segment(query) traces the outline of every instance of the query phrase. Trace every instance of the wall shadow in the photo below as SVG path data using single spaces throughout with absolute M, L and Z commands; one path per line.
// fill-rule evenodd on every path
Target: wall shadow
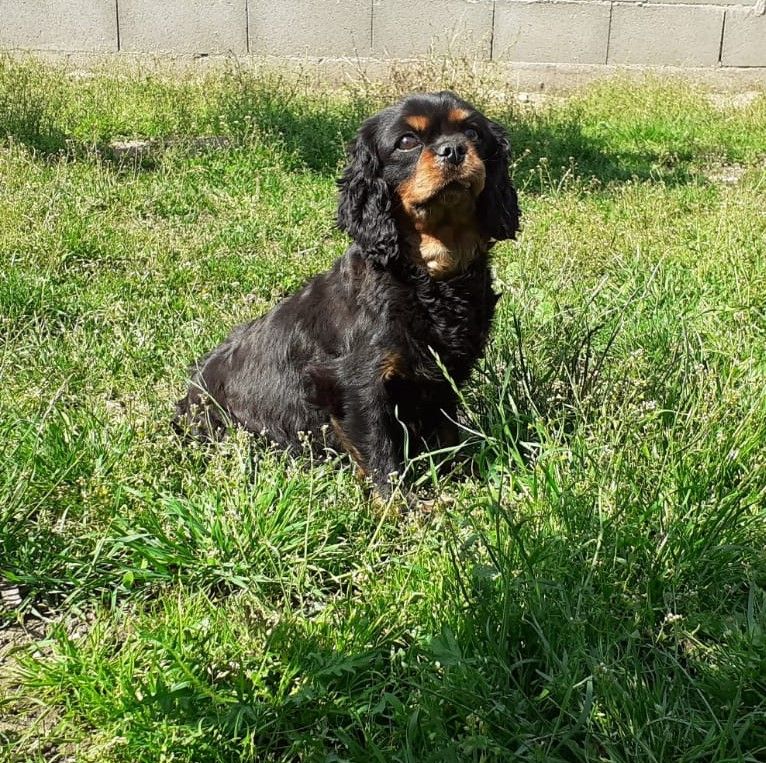
M 334 178 L 343 166 L 346 145 L 364 120 L 385 105 L 377 98 L 361 94 L 323 99 L 321 94 L 277 77 L 263 80 L 232 72 L 223 83 L 212 83 L 209 100 L 191 103 L 178 102 L 170 107 L 170 113 L 161 112 L 167 135 L 136 135 L 129 124 L 115 124 L 120 134 L 101 136 L 101 154 L 109 155 L 108 145 L 111 139 L 130 135 L 136 139 L 147 138 L 161 145 L 161 150 L 151 154 L 152 162 L 137 162 L 137 169 L 151 169 L 167 146 L 189 146 L 191 151 L 226 151 L 232 144 L 247 145 L 254 139 L 274 147 L 275 159 L 292 171 L 306 171 Z M 693 176 L 693 152 L 681 153 L 657 143 L 641 151 L 616 148 L 597 136 L 585 134 L 575 110 L 557 109 L 520 109 L 515 105 L 494 110 L 492 116 L 507 128 L 512 142 L 517 184 L 524 185 L 526 193 L 541 193 L 567 179 L 594 180 L 604 184 L 624 182 L 632 179 L 661 181 L 672 184 L 688 183 Z M 0 83 L 0 138 L 11 138 L 45 157 L 67 152 L 75 157 L 92 157 L 94 147 L 68 133 L 58 118 L 66 96 L 54 89 L 46 91 L 38 72 L 16 69 Z M 206 133 L 211 144 L 200 147 L 201 133 Z M 524 182 L 539 173 L 542 183 Z M 151 112 L 153 100 L 145 105 Z
M 526 189 L 526 193 L 539 193 L 568 179 L 593 180 L 603 184 L 618 183 L 636 179 L 660 181 L 666 184 L 683 184 L 695 177 L 692 166 L 693 152 L 684 155 L 657 147 L 647 147 L 644 151 L 617 150 L 598 138 L 585 134 L 575 115 L 528 111 L 524 113 L 506 111 L 491 115 L 505 127 L 510 135 L 517 182 L 538 172 L 545 181 L 537 191 L 533 182 Z M 250 126 L 253 133 L 273 139 L 283 148 L 285 156 L 300 169 L 331 176 L 337 175 L 344 161 L 346 144 L 351 140 L 362 121 L 379 110 L 381 104 L 369 100 L 357 99 L 330 105 L 319 100 L 281 98 L 278 93 L 252 90 L 244 86 L 239 90 L 226 92 L 219 105 L 223 120 L 228 124 Z
M 545 182 L 537 188 L 531 182 L 525 189 L 527 193 L 538 193 L 543 189 L 558 185 L 568 178 L 585 182 L 594 181 L 606 185 L 634 180 L 662 182 L 673 186 L 690 182 L 695 176 L 692 166 L 693 155 L 680 156 L 647 147 L 644 151 L 615 150 L 604 142 L 585 134 L 580 124 L 573 117 L 559 118 L 550 117 L 546 119 L 527 119 L 511 118 L 501 121 L 507 128 L 511 137 L 517 182 L 526 177 L 537 175 Z
M 377 109 L 358 99 L 332 103 L 318 97 L 294 96 L 279 89 L 245 80 L 222 93 L 218 105 L 221 123 L 230 125 L 239 139 L 246 142 L 256 136 L 267 143 L 272 139 L 282 157 L 290 167 L 328 176 L 337 175 L 344 158 L 346 144 L 351 140 L 362 121 Z

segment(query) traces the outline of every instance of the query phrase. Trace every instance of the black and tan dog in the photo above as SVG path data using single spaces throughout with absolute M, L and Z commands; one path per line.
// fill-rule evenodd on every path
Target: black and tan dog
M 228 338 L 196 364 L 188 393 L 177 405 L 176 426 L 206 438 L 219 437 L 230 424 L 266 435 L 281 446 L 299 447 L 302 433 L 312 432 L 314 441 L 348 453 L 385 499 L 392 493 L 389 475 L 402 469 L 406 441 L 412 454 L 419 448 L 455 444 L 457 398 L 443 371 L 458 385 L 465 382 L 486 345 L 497 297 L 492 288 L 487 254 L 495 241 L 513 238 L 520 222 L 516 194 L 508 179 L 508 141 L 502 128 L 450 92 L 411 96 L 364 122 L 349 149 L 349 162 L 339 182 L 338 224 L 354 241 L 334 266 L 255 321 L 235 328 Z

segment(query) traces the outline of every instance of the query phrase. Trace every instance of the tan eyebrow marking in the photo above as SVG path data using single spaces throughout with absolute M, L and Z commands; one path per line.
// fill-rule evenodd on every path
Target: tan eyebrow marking
M 471 112 L 467 110 L 460 108 L 451 109 L 448 115 L 448 120 L 453 123 L 458 123 L 463 121 L 467 119 L 471 116 Z
M 425 116 L 419 116 L 411 116 L 405 117 L 406 124 L 414 130 L 420 132 L 425 132 L 428 128 L 430 124 L 430 120 Z

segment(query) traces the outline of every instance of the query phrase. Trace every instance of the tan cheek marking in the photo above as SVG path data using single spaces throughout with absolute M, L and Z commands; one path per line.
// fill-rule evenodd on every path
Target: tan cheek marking
M 430 197 L 440 189 L 444 181 L 443 171 L 437 164 L 434 154 L 429 150 L 424 149 L 412 175 L 399 186 L 398 193 L 406 210 Z
M 406 124 L 414 130 L 418 132 L 424 132 L 428 130 L 430 123 L 430 121 L 427 116 L 408 116 L 405 119 Z
M 441 189 L 444 183 L 444 169 L 438 165 L 435 155 L 429 150 L 424 150 L 411 177 L 404 181 L 398 188 L 399 195 L 405 210 L 409 212 L 412 206 L 421 203 L 432 196 Z M 470 145 L 459 177 L 469 182 L 474 196 L 478 196 L 484 188 L 486 180 L 486 171 L 485 166 L 474 147 Z
M 470 180 L 473 193 L 477 197 L 484 188 L 486 180 L 486 168 L 482 159 L 480 158 L 473 145 L 470 145 L 468 150 L 464 165 L 464 175 Z

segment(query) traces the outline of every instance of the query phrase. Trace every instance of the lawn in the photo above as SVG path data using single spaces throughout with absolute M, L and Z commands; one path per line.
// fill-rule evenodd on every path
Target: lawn
M 0 58 L 0 759 L 11 761 L 415 761 L 764 761 L 766 747 L 766 93 L 728 98 L 671 80 L 610 81 L 540 105 L 519 102 L 511 88 L 460 63 L 395 69 L 384 84 L 354 78 L 331 90 L 306 75 L 281 75 L 244 67 L 200 73 L 111 67 L 92 73 Z M 447 497 L 431 515 L 402 517 L 376 509 L 346 459 L 293 459 L 237 436 L 218 446 L 182 448 L 168 423 L 190 362 L 221 339 L 231 326 L 261 313 L 340 255 L 348 242 L 334 227 L 335 187 L 345 144 L 363 118 L 410 89 L 452 87 L 509 128 L 515 155 L 514 175 L 524 214 L 522 235 L 493 249 L 500 308 L 487 356 L 465 391 L 465 448 L 474 460 L 471 476 L 437 477 L 430 458 L 408 466 L 421 491 Z M 119 152 L 112 142 L 153 138 L 139 152 Z

